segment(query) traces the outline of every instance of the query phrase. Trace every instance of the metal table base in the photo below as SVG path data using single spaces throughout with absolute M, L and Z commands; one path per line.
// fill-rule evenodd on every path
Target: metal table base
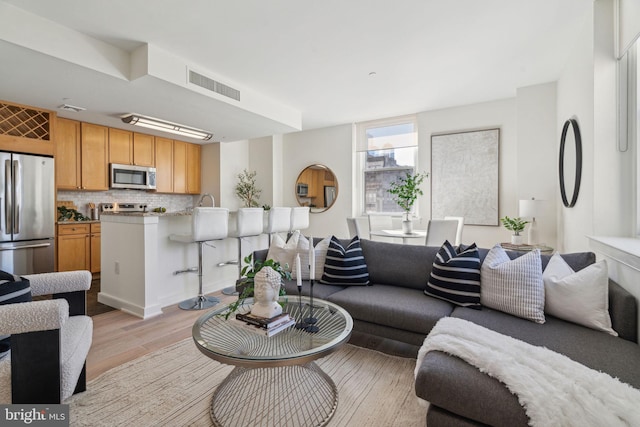
M 294 427 L 311 426 L 324 426 L 329 422 L 335 412 L 338 401 L 337 387 L 331 378 L 314 363 L 314 361 L 303 365 L 257 368 L 236 367 L 214 392 L 211 407 L 211 417 L 215 426 L 290 426 Z

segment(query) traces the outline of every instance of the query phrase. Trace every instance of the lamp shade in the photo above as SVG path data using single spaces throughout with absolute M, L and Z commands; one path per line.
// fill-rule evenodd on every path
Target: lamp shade
M 529 199 L 519 200 L 519 216 L 525 218 L 534 218 L 540 215 L 542 211 L 543 200 L 537 200 L 533 198 Z

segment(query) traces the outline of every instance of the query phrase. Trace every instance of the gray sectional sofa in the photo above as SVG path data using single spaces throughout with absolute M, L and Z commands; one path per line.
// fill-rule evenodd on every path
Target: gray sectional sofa
M 590 368 L 607 373 L 636 388 L 640 388 L 640 347 L 637 343 L 637 302 L 633 296 L 614 282 L 609 282 L 609 308 L 613 329 L 618 332 L 619 338 L 547 315 L 545 324 L 539 324 L 485 307 L 477 310 L 456 306 L 448 302 L 428 296 L 423 292 L 439 248 L 362 240 L 361 245 L 370 276 L 370 286 L 332 286 L 315 283 L 314 296 L 340 305 L 350 313 L 355 323 L 351 343 L 396 355 L 415 358 L 424 340 L 438 320 L 446 316 L 461 318 L 537 346 L 542 346 L 564 355 Z M 430 403 L 426 416 L 429 427 L 448 426 L 525 426 L 529 421 L 517 398 L 501 383 L 458 358 L 436 351 L 428 353 L 418 368 L 415 383 L 416 395 Z M 566 262 L 577 271 L 596 261 L 593 252 L 562 255 Z M 296 295 L 297 290 L 295 281 L 286 281 L 285 286 L 288 294 Z M 255 259 L 265 259 L 268 250 L 254 252 Z M 304 282 L 302 294 L 309 295 L 309 282 Z M 479 249 L 482 262 L 489 249 Z M 517 258 L 522 253 L 508 252 L 510 258 Z M 550 258 L 542 255 L 543 270 Z

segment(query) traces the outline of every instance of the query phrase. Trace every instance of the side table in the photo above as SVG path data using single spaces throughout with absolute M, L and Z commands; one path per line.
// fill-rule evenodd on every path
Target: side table
M 530 245 L 526 244 L 518 245 L 511 244 L 511 243 L 504 242 L 499 244 L 503 249 L 507 250 L 523 252 L 527 252 L 531 251 L 535 249 L 539 249 L 542 254 L 546 254 L 550 255 L 554 253 L 554 248 L 548 246 L 542 245 Z

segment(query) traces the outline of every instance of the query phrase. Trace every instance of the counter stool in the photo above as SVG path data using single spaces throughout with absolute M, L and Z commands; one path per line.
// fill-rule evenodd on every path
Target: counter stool
M 169 237 L 170 240 L 183 243 L 197 243 L 198 247 L 198 265 L 197 270 L 192 268 L 174 272 L 176 275 L 181 273 L 190 272 L 197 272 L 198 276 L 199 288 L 198 296 L 184 301 L 179 304 L 180 308 L 186 310 L 199 310 L 211 308 L 221 301 L 217 298 L 203 295 L 202 270 L 202 262 L 203 246 L 206 241 L 219 240 L 225 239 L 228 235 L 228 224 L 229 210 L 225 208 L 203 207 L 194 207 L 192 215 L 192 229 L 190 234 L 171 234 Z
M 309 215 L 310 207 L 292 207 L 291 210 L 291 218 L 289 230 L 289 235 L 295 231 L 300 230 L 307 229 L 309 226 Z
M 291 207 L 272 207 L 268 212 L 268 222 L 264 224 L 264 233 L 268 235 L 268 244 L 271 245 L 271 238 L 273 234 L 283 232 L 288 232 L 291 224 Z
M 235 237 L 238 241 L 238 256 L 237 261 L 235 260 L 224 263 L 225 265 L 238 263 L 238 280 L 242 277 L 241 273 L 242 269 L 242 239 L 246 237 L 260 236 L 263 232 L 264 212 L 264 208 L 240 208 L 235 214 L 235 222 L 232 217 L 230 220 L 228 237 Z M 228 295 L 238 294 L 234 285 L 223 289 L 223 294 Z

